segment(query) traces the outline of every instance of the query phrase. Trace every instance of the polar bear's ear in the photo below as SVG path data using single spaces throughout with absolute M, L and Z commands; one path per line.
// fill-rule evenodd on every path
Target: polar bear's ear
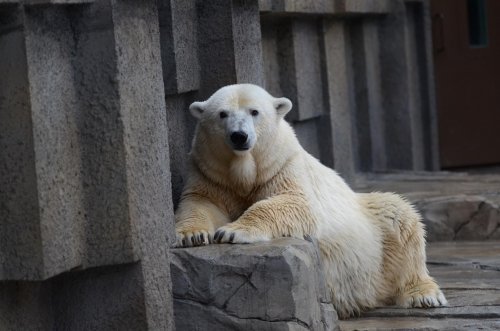
M 201 116 L 205 111 L 205 102 L 194 102 L 190 105 L 189 109 L 191 113 L 195 118 L 199 119 Z
M 273 103 L 274 107 L 276 110 L 278 115 L 283 117 L 284 116 L 292 109 L 292 102 L 288 99 L 283 97 L 281 98 L 276 98 Z

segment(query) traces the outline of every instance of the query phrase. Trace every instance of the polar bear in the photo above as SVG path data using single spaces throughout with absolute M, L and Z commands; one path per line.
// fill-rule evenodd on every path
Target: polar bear
M 325 280 L 340 318 L 356 315 L 364 310 L 386 304 L 395 304 L 405 307 L 434 307 L 446 304 L 446 300 L 435 281 L 429 276 L 426 264 L 424 229 L 419 214 L 400 196 L 389 193 L 356 194 L 335 171 L 323 165 L 301 147 L 292 128 L 283 118 L 293 106 L 288 98 L 275 98 L 257 85 L 241 84 L 222 87 L 206 101 L 191 103 L 190 111 L 198 120 L 190 156 L 191 162 L 187 179 L 176 214 L 176 245 L 180 247 L 204 245 L 211 243 L 254 243 L 286 236 L 301 238 L 308 236 L 317 238 L 325 272 Z

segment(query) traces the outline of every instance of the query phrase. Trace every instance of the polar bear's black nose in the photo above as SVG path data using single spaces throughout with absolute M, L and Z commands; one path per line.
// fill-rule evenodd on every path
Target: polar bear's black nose
M 230 138 L 231 142 L 236 145 L 242 145 L 246 143 L 248 136 L 245 132 L 241 131 L 238 131 L 231 133 Z

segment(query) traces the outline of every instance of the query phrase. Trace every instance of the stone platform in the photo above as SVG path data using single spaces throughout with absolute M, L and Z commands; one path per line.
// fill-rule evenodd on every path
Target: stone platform
M 428 260 L 428 265 L 431 275 L 436 278 L 447 298 L 449 303 L 448 307 L 429 309 L 406 309 L 391 307 L 381 308 L 365 313 L 359 318 L 340 321 L 340 330 L 486 330 L 500 330 L 500 241 L 485 241 L 479 242 L 458 241 L 454 242 L 442 242 L 430 243 L 427 248 Z
M 429 243 L 427 249 L 429 270 L 439 283 L 449 302 L 448 307 L 429 309 L 405 309 L 394 307 L 384 307 L 364 313 L 360 318 L 338 321 L 326 294 L 315 244 L 304 240 L 285 238 L 270 242 L 252 245 L 212 245 L 205 247 L 173 250 L 172 272 L 175 316 L 177 329 L 186 330 L 339 330 L 384 330 L 500 330 L 500 241 L 462 241 Z

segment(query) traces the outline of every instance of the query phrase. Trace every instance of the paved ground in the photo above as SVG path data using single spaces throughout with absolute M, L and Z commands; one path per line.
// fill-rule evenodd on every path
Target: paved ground
M 431 275 L 436 278 L 443 290 L 449 302 L 449 307 L 430 309 L 404 309 L 392 307 L 378 309 L 364 314 L 359 318 L 345 321 L 341 321 L 341 330 L 500 330 L 500 241 L 487 241 L 477 242 L 458 241 L 454 242 L 436 242 L 428 245 L 428 265 Z

